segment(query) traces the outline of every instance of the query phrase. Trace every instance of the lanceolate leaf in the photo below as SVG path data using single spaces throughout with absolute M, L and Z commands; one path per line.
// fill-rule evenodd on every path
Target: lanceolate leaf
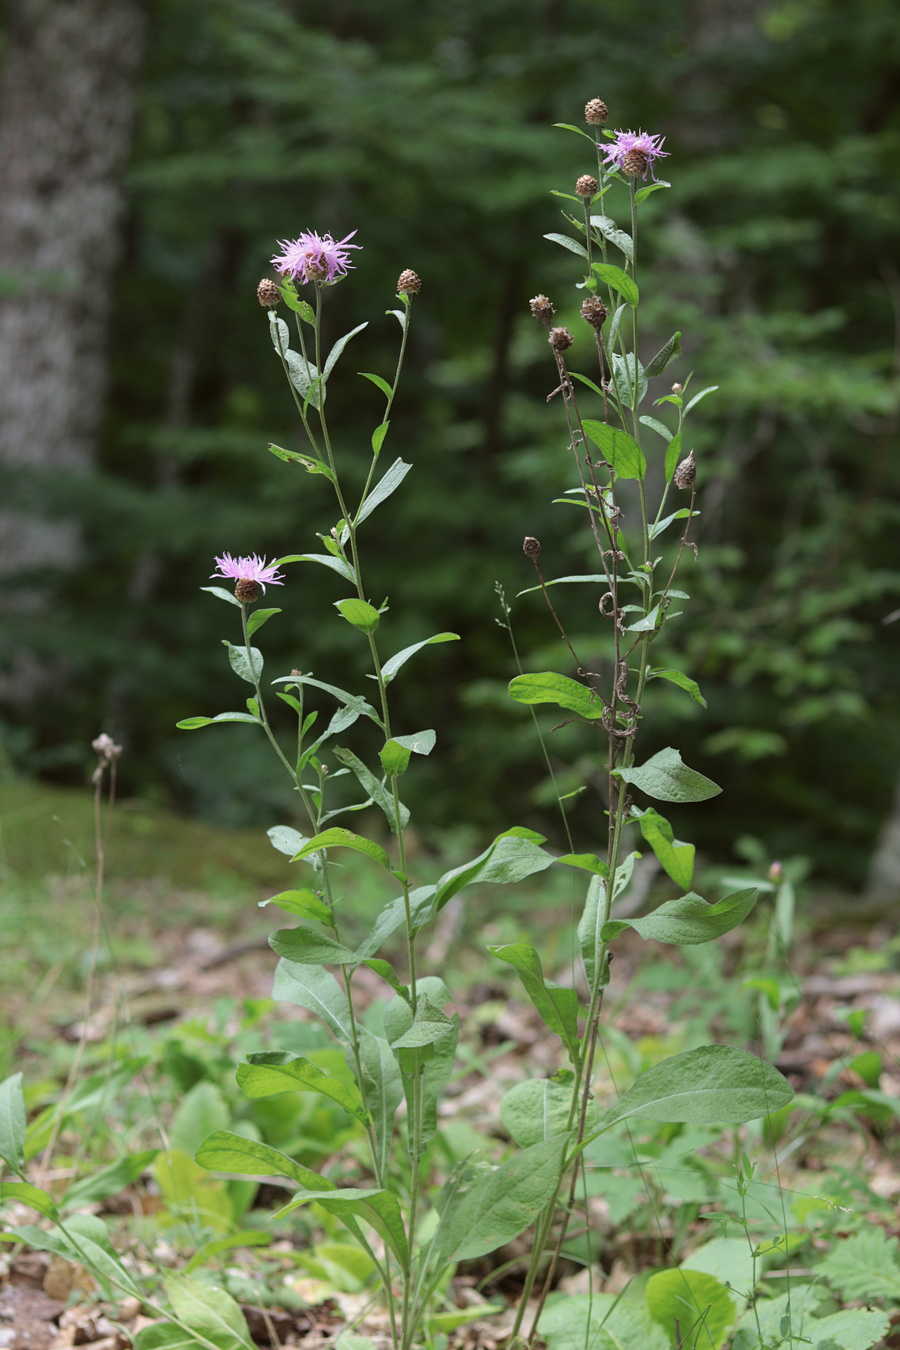
M 609 921 L 602 930 L 604 941 L 614 937 L 626 927 L 632 927 L 645 939 L 651 939 L 675 945 L 697 945 L 714 939 L 738 926 L 751 911 L 757 900 L 757 888 L 749 888 L 729 895 L 715 904 L 710 904 L 695 893 L 665 903 L 651 914 L 639 919 Z
M 549 233 L 542 236 L 547 240 L 556 243 L 574 253 L 586 259 L 588 255 L 585 247 L 581 243 L 566 236 L 556 233 Z
M 686 803 L 706 800 L 721 792 L 721 788 L 709 779 L 684 764 L 678 751 L 670 747 L 659 752 L 640 766 L 614 770 L 619 778 L 658 800 Z
M 252 684 L 258 681 L 261 677 L 264 664 L 262 654 L 258 649 L 250 647 L 249 655 L 246 647 L 233 645 L 228 640 L 223 640 L 223 644 L 227 647 L 231 667 L 241 678 Z
M 257 1140 L 249 1139 L 226 1130 L 218 1130 L 207 1136 L 196 1151 L 194 1160 L 207 1170 L 242 1175 L 284 1177 L 296 1182 L 307 1191 L 326 1192 L 335 1190 L 334 1182 L 303 1166 L 282 1152 Z
M 509 694 L 515 701 L 528 704 L 552 703 L 589 720 L 599 720 L 603 714 L 603 703 L 585 686 L 563 675 L 551 672 L 518 675 L 509 684 Z
M 177 729 L 193 730 L 216 723 L 231 722 L 243 722 L 261 725 L 259 718 L 248 713 L 233 712 L 219 714 L 213 717 L 196 716 L 184 719 L 175 724 Z
M 629 234 L 619 229 L 613 219 L 604 215 L 591 216 L 591 224 L 610 242 L 620 249 L 631 262 L 633 258 L 633 241 Z
M 19 1072 L 8 1077 L 0 1084 L 0 1156 L 11 1170 L 19 1176 L 23 1175 L 26 1122 L 22 1084 L 23 1074 Z
M 522 1081 L 505 1093 L 500 1104 L 500 1114 L 504 1126 L 519 1147 L 527 1147 L 566 1132 L 575 1123 L 570 1121 L 572 1098 L 572 1084 L 549 1079 Z M 596 1112 L 595 1107 L 588 1119 L 588 1129 L 594 1129 Z
M 400 803 L 399 808 L 399 817 L 392 792 L 378 779 L 372 773 L 352 751 L 342 747 L 334 746 L 332 751 L 337 759 L 351 770 L 371 799 L 381 808 L 391 828 L 395 833 L 404 828 L 409 821 L 409 810 Z
M 741 1123 L 767 1115 L 791 1102 L 794 1094 L 790 1084 L 775 1068 L 745 1051 L 713 1044 L 683 1053 L 663 1061 L 639 1076 L 630 1089 L 607 1112 L 603 1122 L 604 1127 L 631 1117 L 645 1118 L 667 1123 Z
M 448 632 L 443 632 L 407 647 L 388 660 L 383 666 L 382 675 L 386 683 L 392 681 L 401 666 L 413 655 L 425 646 L 459 640 L 459 635 Z
M 327 381 L 327 379 L 348 342 L 357 334 L 367 327 L 367 322 L 364 322 L 336 341 L 331 350 L 326 360 L 324 368 L 324 376 Z
M 347 621 L 362 632 L 373 633 L 377 628 L 380 621 L 380 613 L 371 605 L 355 596 L 335 602 L 335 606 Z
M 695 850 L 693 845 L 676 840 L 669 822 L 652 808 L 642 811 L 638 808 L 633 808 L 633 817 L 637 817 L 643 837 L 653 850 L 661 865 L 675 883 L 684 889 L 689 887 L 692 879 Z
M 539 847 L 545 840 L 544 836 L 520 827 L 514 827 L 496 838 L 488 848 L 474 860 L 444 874 L 437 883 L 433 907 L 435 914 L 463 887 L 478 883 L 505 884 L 521 880 L 552 865 L 554 857 Z M 417 917 L 417 924 L 426 921 Z
M 579 1001 L 576 991 L 572 988 L 560 987 L 545 981 L 540 957 L 537 951 L 527 943 L 521 942 L 504 946 L 488 947 L 492 954 L 510 964 L 517 970 L 525 990 L 546 1025 L 562 1039 L 573 1062 L 578 1062 L 578 1033 L 577 1022 Z
M 582 423 L 585 432 L 602 453 L 617 475 L 622 478 L 642 480 L 646 472 L 646 459 L 637 441 L 625 431 L 612 427 L 605 423 L 586 418 Z
M 247 626 L 250 637 L 271 617 L 282 612 L 281 609 L 273 608 L 268 609 L 256 610 L 249 617 Z
M 246 1097 L 253 1098 L 268 1097 L 290 1091 L 316 1092 L 336 1102 L 350 1113 L 366 1122 L 367 1116 L 358 1090 L 339 1079 L 325 1073 L 306 1058 L 284 1051 L 249 1054 L 246 1062 L 239 1065 L 236 1074 L 237 1083 Z
M 647 679 L 660 678 L 670 681 L 687 692 L 693 700 L 705 708 L 707 704 L 700 692 L 698 684 L 692 679 L 679 671 L 667 669 L 656 669 L 648 672 Z
M 632 277 L 620 268 L 611 264 L 593 263 L 593 269 L 601 280 L 618 292 L 629 305 L 636 306 L 639 302 L 639 290 Z
M 647 393 L 647 381 L 645 371 L 633 353 L 623 357 L 617 353 L 612 353 L 613 381 L 618 397 L 625 406 L 631 409 L 634 405 L 633 393 L 636 378 L 637 382 L 637 401 L 639 405 Z
M 360 524 L 365 519 L 396 490 L 412 466 L 398 458 L 390 467 L 369 494 L 358 512 L 356 519 L 356 525 Z
M 408 1269 L 409 1256 L 405 1230 L 397 1197 L 387 1190 L 369 1190 L 345 1188 L 333 1190 L 325 1196 L 315 1192 L 299 1193 L 285 1206 L 274 1215 L 276 1219 L 289 1213 L 301 1204 L 314 1201 L 330 1212 L 345 1220 L 349 1218 L 362 1218 L 374 1228 L 389 1246 L 404 1270 Z
M 315 1013 L 342 1042 L 349 1042 L 351 1038 L 351 1025 L 345 994 L 332 975 L 320 967 L 304 965 L 281 960 L 276 968 L 272 996 L 277 1000 L 291 1003 Z
M 670 363 L 681 355 L 681 348 L 680 344 L 681 332 L 676 332 L 652 359 L 645 368 L 647 376 L 655 376 L 661 374 Z
M 392 872 L 390 859 L 385 850 L 377 843 L 341 827 L 333 827 L 309 839 L 291 860 L 297 861 L 328 847 L 347 847 L 367 855 L 387 871 Z
M 304 925 L 291 929 L 278 930 L 269 935 L 269 944 L 278 955 L 289 961 L 301 964 L 314 965 L 334 964 L 338 965 L 355 964 L 356 959 L 354 951 L 337 942 L 332 938 Z
M 682 432 L 678 433 L 672 436 L 666 451 L 664 467 L 666 482 L 671 482 L 678 464 L 682 456 Z
M 386 1175 L 390 1156 L 395 1114 L 404 1095 L 400 1068 L 396 1058 L 386 1040 L 362 1029 L 359 1034 L 359 1050 L 363 1076 L 362 1087 L 375 1138 L 379 1172 L 382 1177 Z
M 170 1273 L 165 1280 L 166 1290 L 174 1312 L 182 1323 L 204 1339 L 206 1345 L 213 1344 L 220 1350 L 256 1350 L 244 1316 L 235 1300 L 221 1288 L 181 1273 Z

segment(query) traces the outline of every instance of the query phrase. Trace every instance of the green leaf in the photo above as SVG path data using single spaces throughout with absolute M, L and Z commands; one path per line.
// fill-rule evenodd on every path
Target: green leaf
M 409 811 L 401 803 L 397 808 L 393 794 L 371 772 L 353 752 L 343 747 L 333 746 L 333 753 L 340 763 L 351 769 L 370 799 L 381 808 L 392 830 L 397 833 L 407 825 L 409 818 Z
M 227 640 L 223 640 L 223 644 L 227 647 L 231 668 L 241 678 L 252 684 L 258 682 L 261 678 L 264 665 L 262 654 L 257 648 L 250 647 L 249 655 L 246 647 L 233 645 Z
M 636 307 L 639 302 L 639 290 L 632 277 L 620 268 L 612 264 L 594 263 L 592 269 L 602 281 L 620 294 L 627 304 Z
M 250 637 L 271 617 L 283 611 L 277 608 L 270 608 L 272 609 L 257 610 L 251 613 L 247 626 Z
M 606 583 L 606 577 L 602 574 L 576 574 L 544 581 L 544 587 L 569 583 Z M 539 584 L 517 592 L 517 598 L 543 589 Z
M 306 1058 L 284 1051 L 257 1052 L 247 1056 L 247 1061 L 238 1066 L 236 1080 L 244 1095 L 250 1098 L 268 1097 L 290 1091 L 316 1092 L 334 1101 L 344 1109 L 364 1122 L 368 1117 L 358 1090 L 339 1079 L 325 1073 Z
M 540 1334 L 549 1350 L 669 1350 L 671 1343 L 660 1326 L 648 1313 L 641 1289 L 633 1284 L 624 1294 L 565 1295 L 554 1302 L 552 1295 L 541 1317 Z M 702 1337 L 698 1342 L 698 1350 L 703 1350 Z
M 341 1217 L 362 1218 L 375 1229 L 391 1249 L 404 1271 L 408 1270 L 409 1256 L 405 1230 L 397 1197 L 387 1190 L 370 1190 L 347 1188 L 333 1190 L 326 1197 L 313 1192 L 293 1197 L 291 1201 L 274 1215 L 275 1219 L 281 1218 L 302 1204 L 314 1201 L 327 1211 Z
M 613 384 L 619 399 L 630 410 L 634 405 L 633 392 L 636 378 L 637 382 L 637 401 L 639 405 L 647 393 L 647 381 L 644 369 L 632 352 L 625 357 L 613 352 L 612 363 Z
M 594 854 L 589 853 L 585 854 L 565 854 L 556 859 L 557 863 L 564 864 L 582 869 L 603 877 L 608 876 L 608 869 L 606 863 Z
M 240 608 L 242 607 L 240 602 L 233 593 L 221 587 L 215 586 L 211 587 L 200 587 L 201 591 L 210 593 L 223 600 Z
M 500 1105 L 501 1120 L 508 1133 L 520 1147 L 527 1147 L 565 1133 L 570 1128 L 569 1121 L 573 1088 L 572 1082 L 560 1082 L 556 1078 L 519 1082 L 503 1095 Z M 591 1102 L 587 1118 L 588 1129 L 595 1128 L 597 1112 L 595 1103 Z
M 302 918 L 315 920 L 331 926 L 335 919 L 330 909 L 311 889 L 303 889 L 286 891 L 259 903 L 259 908 L 274 903 L 287 912 Z
M 437 912 L 463 887 L 473 884 L 506 884 L 519 881 L 552 865 L 554 858 L 538 846 L 546 841 L 543 836 L 521 827 L 514 827 L 496 838 L 488 848 L 474 860 L 444 874 L 438 882 L 435 890 L 433 910 Z
M 680 331 L 675 333 L 645 367 L 645 372 L 648 377 L 656 376 L 662 373 L 672 361 L 681 356 L 681 347 L 680 343 L 681 335 Z
M 184 1273 L 189 1274 L 199 1266 L 207 1265 L 212 1258 L 226 1251 L 242 1248 L 270 1246 L 274 1236 L 266 1229 L 244 1229 L 223 1238 L 214 1239 L 201 1245 L 184 1267 Z
M 5 1182 L 0 1185 L 0 1202 L 7 1200 L 15 1200 L 33 1209 L 44 1217 L 51 1221 L 56 1222 L 59 1217 L 59 1212 L 52 1198 L 46 1191 L 27 1182 Z
M 66 1192 L 63 1203 L 64 1209 L 92 1203 L 116 1195 L 135 1182 L 157 1157 L 159 1149 L 150 1149 L 126 1155 L 122 1158 L 75 1182 Z
M 316 1013 L 338 1039 L 346 1043 L 351 1040 L 351 1027 L 345 994 L 333 976 L 320 967 L 303 965 L 280 960 L 275 973 L 272 996 L 276 1000 L 290 1003 Z
M 582 423 L 585 432 L 593 443 L 600 449 L 604 457 L 620 478 L 643 480 L 646 472 L 646 460 L 640 446 L 627 432 L 612 427 L 605 423 L 586 418 Z
M 199 1341 L 188 1332 L 171 1322 L 165 1322 L 143 1327 L 133 1338 L 133 1350 L 208 1350 L 208 1346 Z
M 405 648 L 387 661 L 382 668 L 382 675 L 385 683 L 390 683 L 405 662 L 418 651 L 427 646 L 452 641 L 459 640 L 459 635 L 448 632 L 443 632 Z
M 617 308 L 610 321 L 609 327 L 606 340 L 606 346 L 608 350 L 612 351 L 615 345 L 619 328 L 623 317 L 626 311 L 629 307 L 625 302 Z
M 654 755 L 641 766 L 618 769 L 614 771 L 622 780 L 658 800 L 686 803 L 707 800 L 721 792 L 721 788 L 709 779 L 684 764 L 678 751 L 669 747 Z
M 300 685 L 313 687 L 329 693 L 348 709 L 368 717 L 381 727 L 381 719 L 370 704 L 361 696 L 352 694 L 338 687 L 316 679 L 309 675 L 290 675 L 273 680 L 272 684 Z
M 655 631 L 659 622 L 659 604 L 657 604 L 646 614 L 640 619 L 631 624 L 627 625 L 626 631 L 635 632 Z
M 718 1350 L 735 1321 L 735 1308 L 728 1291 L 714 1276 L 699 1271 L 683 1268 L 657 1272 L 648 1279 L 645 1291 L 647 1306 L 654 1319 L 666 1330 L 672 1345 L 677 1344 L 679 1330 L 683 1343 L 705 1346 L 712 1350 Z
M 695 510 L 692 514 L 688 507 L 683 507 L 663 518 L 650 527 L 649 532 L 649 538 L 653 540 L 660 536 L 675 520 L 688 518 L 690 516 L 696 516 L 701 514 Z M 668 594 L 673 596 L 673 591 L 669 590 Z
M 385 774 L 390 775 L 402 775 L 407 769 L 411 754 L 409 749 L 398 744 L 396 740 L 391 739 L 386 742 L 379 753 L 380 758 Z
M 667 448 L 664 463 L 664 470 L 666 482 L 671 483 L 678 464 L 682 456 L 682 433 L 678 432 L 671 439 Z
M 441 1095 L 454 1072 L 459 1022 L 458 1015 L 441 1021 L 440 1005 L 448 1001 L 449 995 L 442 982 L 433 976 L 416 981 L 419 1010 L 426 1001 L 431 1007 L 424 1014 L 418 1010 L 415 1022 L 409 1005 L 401 998 L 394 999 L 384 1011 L 385 1030 L 401 1069 L 409 1116 L 413 1115 L 417 1078 L 419 1085 L 422 1124 L 419 1141 L 421 1157 L 437 1130 L 437 1105 Z M 440 1013 L 440 1018 L 433 1017 L 435 1012 Z
M 165 1277 L 166 1292 L 175 1314 L 190 1330 L 212 1342 L 220 1350 L 255 1350 L 244 1316 L 235 1300 L 223 1289 L 187 1275 L 173 1272 Z
M 372 382 L 385 396 L 390 401 L 393 395 L 393 391 L 387 381 L 380 376 L 369 372 L 357 372 L 364 378 Z
M 358 525 L 392 494 L 401 483 L 412 466 L 398 458 L 386 472 L 366 498 L 358 511 L 355 523 Z
M 663 180 L 659 180 L 638 190 L 635 194 L 635 201 L 636 205 L 640 205 L 647 197 L 656 191 L 666 188 L 670 188 L 671 184 Z
M 300 860 L 329 847 L 347 847 L 367 855 L 380 866 L 394 875 L 389 857 L 385 850 L 377 843 L 341 827 L 333 827 L 309 839 L 294 856 L 291 861 Z
M 373 454 L 377 457 L 380 452 L 390 425 L 390 421 L 385 421 L 376 428 L 371 437 L 371 442 Z
M 515 701 L 527 704 L 552 703 L 589 720 L 597 720 L 603 717 L 603 702 L 585 686 L 556 672 L 527 673 L 516 677 L 509 684 L 509 694 Z
M 193 730 L 216 723 L 231 722 L 243 722 L 261 725 L 260 719 L 252 714 L 246 713 L 233 712 L 219 714 L 213 717 L 196 716 L 184 719 L 175 724 L 177 729 Z
M 291 1179 L 308 1191 L 331 1191 L 335 1189 L 334 1183 L 300 1164 L 282 1152 L 263 1143 L 225 1130 L 219 1130 L 210 1134 L 201 1144 L 195 1154 L 195 1162 L 210 1171 L 256 1176 L 281 1176 Z
M 324 368 L 324 380 L 328 379 L 336 363 L 349 341 L 368 326 L 368 322 L 364 322 L 355 328 L 335 342 L 326 360 Z
M 346 599 L 334 602 L 335 606 L 347 621 L 362 632 L 369 633 L 374 633 L 380 623 L 380 614 L 375 608 L 366 602 L 356 597 Z
M 643 837 L 653 850 L 662 867 L 675 883 L 686 890 L 691 885 L 695 852 L 694 845 L 675 840 L 671 824 L 651 807 L 644 811 L 632 807 L 632 819 L 637 818 Z
M 657 419 L 647 415 L 643 415 L 638 419 L 642 424 L 647 426 L 654 430 L 665 440 L 670 443 L 673 438 L 673 433 L 667 426 Z
M 710 941 L 737 927 L 752 910 L 758 895 L 757 888 L 749 888 L 731 894 L 713 905 L 694 893 L 665 903 L 651 914 L 639 919 L 609 921 L 602 930 L 603 939 L 608 940 L 616 936 L 627 927 L 632 927 L 644 938 L 675 945 L 696 945 Z
M 660 678 L 665 679 L 686 691 L 695 702 L 706 708 L 707 704 L 700 692 L 698 684 L 692 679 L 679 671 L 668 669 L 656 669 L 648 671 L 646 679 Z
M 615 220 L 605 215 L 590 216 L 591 224 L 610 242 L 623 252 L 629 261 L 633 261 L 634 252 L 632 236 L 617 227 Z
M 549 233 L 542 236 L 548 240 L 554 242 L 566 249 L 586 259 L 588 255 L 587 251 L 584 245 L 579 242 L 568 237 L 557 233 Z
M 418 1049 L 433 1045 L 450 1033 L 454 1024 L 451 1018 L 446 1015 L 425 996 L 418 1000 L 415 1015 L 408 1029 L 400 1036 L 390 1043 L 394 1051 L 406 1049 Z
M 120 1260 L 110 1241 L 106 1226 L 100 1219 L 90 1215 L 77 1214 L 67 1217 L 65 1234 L 60 1230 L 47 1232 L 30 1225 L 10 1227 L 6 1230 L 35 1250 L 46 1251 L 62 1256 L 65 1260 L 82 1264 L 111 1291 L 125 1292 L 132 1297 L 142 1298 L 141 1290 Z
M 579 1054 L 577 1021 L 579 1001 L 576 991 L 572 988 L 558 986 L 545 980 L 539 954 L 531 945 L 522 942 L 487 948 L 491 953 L 515 968 L 528 995 L 546 1025 L 562 1039 L 573 1062 L 577 1063 Z
M 381 1175 L 386 1176 L 390 1158 L 395 1115 L 404 1095 L 403 1084 L 399 1065 L 386 1039 L 363 1030 L 359 1034 L 359 1051 L 363 1077 L 361 1086 L 375 1136 L 377 1158 Z
M 0 1085 L 0 1156 L 11 1170 L 19 1176 L 23 1176 L 26 1121 L 22 1083 L 23 1076 L 20 1072 L 7 1077 Z
M 351 583 L 355 580 L 352 568 L 341 558 L 327 553 L 323 554 L 292 555 L 287 559 L 282 559 L 281 562 L 294 562 L 313 561 L 334 571 Z
M 763 1117 L 788 1104 L 795 1095 L 789 1083 L 775 1068 L 743 1050 L 712 1044 L 664 1060 L 639 1076 L 631 1087 L 605 1114 L 603 1124 L 604 1128 L 618 1121 L 635 1117 L 670 1123 L 719 1124 L 744 1122 Z
M 835 1246 L 816 1266 L 817 1275 L 823 1276 L 844 1300 L 886 1300 L 900 1301 L 900 1245 L 896 1237 L 890 1237 L 880 1228 L 872 1226 L 835 1242 Z
M 278 955 L 291 962 L 312 965 L 334 964 L 339 965 L 356 964 L 355 952 L 329 937 L 302 925 L 292 929 L 277 930 L 268 937 L 269 944 Z
M 718 390 L 718 386 L 711 386 L 702 390 L 692 397 L 684 410 L 685 416 L 707 395 Z

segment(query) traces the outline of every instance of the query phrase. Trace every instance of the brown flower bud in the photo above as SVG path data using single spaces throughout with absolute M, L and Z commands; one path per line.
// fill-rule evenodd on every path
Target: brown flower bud
M 242 603 L 253 603 L 258 599 L 260 591 L 259 585 L 256 581 L 248 579 L 241 578 L 236 581 L 235 590 L 235 597 Z
M 674 394 L 680 394 L 683 389 L 683 384 L 676 382 L 671 386 L 671 392 Z
M 689 488 L 694 484 L 696 477 L 696 466 L 693 451 L 691 451 L 686 458 L 679 463 L 674 474 L 674 482 L 676 487 L 683 490 Z
M 593 125 L 599 125 L 606 122 L 608 118 L 608 108 L 604 101 L 598 98 L 589 100 L 585 107 L 584 113 L 586 122 Z
M 622 157 L 620 165 L 621 172 L 629 177 L 643 177 L 646 173 L 649 163 L 649 158 L 644 152 L 638 149 L 633 149 Z
M 599 297 L 592 296 L 585 299 L 581 308 L 581 316 L 585 321 L 598 330 L 602 327 L 608 316 L 608 309 Z
M 419 294 L 421 287 L 421 282 L 419 277 L 416 272 L 410 269 L 405 269 L 401 273 L 397 283 L 397 294 Z
M 576 182 L 575 188 L 576 194 L 582 197 L 587 198 L 593 197 L 598 190 L 598 184 L 597 179 L 590 175 L 586 174 L 579 177 Z
M 562 352 L 573 345 L 574 339 L 570 331 L 564 327 L 555 327 L 549 330 L 549 342 L 556 352 Z
M 535 560 L 540 556 L 541 550 L 541 543 L 535 538 L 530 536 L 526 536 L 523 542 L 522 548 L 525 555 Z
M 266 308 L 273 308 L 279 304 L 282 297 L 279 289 L 276 283 L 268 278 L 264 278 L 259 283 L 257 289 L 257 295 L 260 305 Z
M 548 325 L 555 311 L 554 307 L 547 296 L 541 294 L 536 296 L 529 302 L 532 315 L 544 324 Z

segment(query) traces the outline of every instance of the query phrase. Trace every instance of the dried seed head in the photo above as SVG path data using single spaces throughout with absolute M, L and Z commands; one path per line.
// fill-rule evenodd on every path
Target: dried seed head
M 421 287 L 421 282 L 419 277 L 416 272 L 410 269 L 405 269 L 401 273 L 397 283 L 397 294 L 419 294 Z
M 257 295 L 260 305 L 266 308 L 272 308 L 276 306 L 280 303 L 282 297 L 279 289 L 276 283 L 268 278 L 264 278 L 259 283 L 257 289 Z
M 585 299 L 581 308 L 581 316 L 585 321 L 598 330 L 602 327 L 608 316 L 608 309 L 599 297 L 592 296 Z
M 535 538 L 527 535 L 523 542 L 522 548 L 525 555 L 535 560 L 540 556 L 541 550 L 541 543 Z
M 632 149 L 623 156 L 620 163 L 621 172 L 629 177 L 645 177 L 650 161 L 648 156 L 642 151 L 638 149 Z
M 671 386 L 671 392 L 674 394 L 680 394 L 683 389 L 683 384 L 676 382 Z
M 549 334 L 549 342 L 556 352 L 561 352 L 567 349 L 573 345 L 574 339 L 570 331 L 564 327 L 555 327 L 550 329 Z
M 115 743 L 113 739 L 106 733 L 102 733 L 92 741 L 92 747 L 104 763 L 113 762 L 119 758 L 122 752 L 122 746 Z
M 260 586 L 256 581 L 244 578 L 240 578 L 236 581 L 235 588 L 235 597 L 242 603 L 253 603 L 258 599 L 260 591 Z
M 686 458 L 679 463 L 674 474 L 674 482 L 676 487 L 683 490 L 689 488 L 694 484 L 696 477 L 696 466 L 693 451 L 691 451 Z
M 577 195 L 585 198 L 589 198 L 594 196 L 598 190 L 598 184 L 597 179 L 590 175 L 586 174 L 579 177 L 576 182 L 575 189 Z
M 536 296 L 529 302 L 532 315 L 548 326 L 555 311 L 554 307 L 547 296 L 541 294 Z
M 584 115 L 587 123 L 593 125 L 599 125 L 606 122 L 608 118 L 608 108 L 604 101 L 598 98 L 589 100 L 586 105 Z

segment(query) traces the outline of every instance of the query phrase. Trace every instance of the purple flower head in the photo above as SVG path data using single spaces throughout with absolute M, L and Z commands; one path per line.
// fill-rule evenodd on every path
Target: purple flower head
M 283 585 L 283 580 L 275 565 L 267 565 L 265 558 L 254 555 L 247 557 L 234 558 L 228 553 L 216 558 L 217 571 L 211 574 L 211 579 L 228 578 L 241 582 L 256 583 L 265 591 L 265 583 Z
M 665 138 L 640 131 L 636 132 L 617 130 L 613 141 L 601 148 L 607 162 L 607 166 L 621 170 L 624 158 L 635 150 L 645 157 L 652 176 L 655 182 L 655 173 L 652 165 L 656 159 L 668 156 L 670 152 L 663 151 L 661 147 Z M 646 168 L 642 176 L 646 180 Z
M 310 231 L 305 232 L 293 241 L 279 241 L 282 252 L 271 259 L 271 266 L 282 275 L 304 284 L 311 281 L 331 283 L 346 275 L 350 265 L 348 249 L 357 249 L 362 246 L 347 243 L 358 232 L 354 230 L 341 241 L 336 242 L 330 234 L 320 235 Z

